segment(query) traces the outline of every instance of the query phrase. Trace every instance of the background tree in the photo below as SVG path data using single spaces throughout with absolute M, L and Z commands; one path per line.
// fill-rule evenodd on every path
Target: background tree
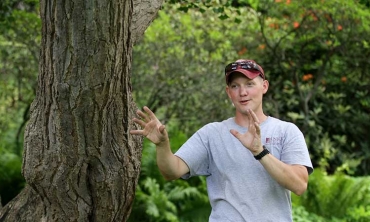
M 141 141 L 139 137 L 131 137 L 128 132 L 132 126 L 130 122 L 136 109 L 131 97 L 130 76 L 132 47 L 134 42 L 138 39 L 155 16 L 162 1 L 152 1 L 150 5 L 145 2 L 136 2 L 119 0 L 115 1 L 42 1 L 40 3 L 40 12 L 42 24 L 42 31 L 38 86 L 35 99 L 30 110 L 30 119 L 26 128 L 22 171 L 27 183 L 23 191 L 2 209 L 0 216 L 1 221 L 120 221 L 128 219 L 140 169 Z

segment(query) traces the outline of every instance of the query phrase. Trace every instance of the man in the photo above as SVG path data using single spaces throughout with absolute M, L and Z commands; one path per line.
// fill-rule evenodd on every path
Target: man
M 304 193 L 307 188 L 308 176 L 313 169 L 303 134 L 294 124 L 265 115 L 262 106 L 263 95 L 267 92 L 269 85 L 262 68 L 252 60 L 239 60 L 226 66 L 225 71 L 226 85 L 226 92 L 235 108 L 235 117 L 223 121 L 207 124 L 195 133 L 174 155 L 171 151 L 169 139 L 166 129 L 148 107 L 144 107 L 144 112 L 137 110 L 140 119 L 133 120 L 143 128 L 139 130 L 132 130 L 131 134 L 145 136 L 156 145 L 158 167 L 164 177 L 168 180 L 182 178 L 186 179 L 192 176 L 203 175 L 207 177 L 207 188 L 212 210 L 209 220 L 222 222 L 229 221 L 280 221 L 292 221 L 291 202 L 290 192 L 300 195 Z

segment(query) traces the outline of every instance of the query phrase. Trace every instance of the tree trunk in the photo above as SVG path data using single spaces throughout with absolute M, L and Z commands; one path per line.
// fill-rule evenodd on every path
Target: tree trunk
M 130 213 L 140 170 L 141 152 L 141 137 L 132 137 L 129 132 L 133 125 L 131 121 L 136 109 L 131 96 L 130 70 L 133 43 L 140 37 L 153 19 L 162 4 L 161 0 L 151 2 L 123 0 L 60 0 L 56 1 L 40 0 L 40 10 L 42 25 L 42 38 L 39 69 L 38 86 L 36 97 L 31 107 L 31 115 L 25 133 L 23 161 L 23 174 L 27 183 L 25 189 L 13 200 L 3 207 L 0 213 L 0 221 L 126 221 Z

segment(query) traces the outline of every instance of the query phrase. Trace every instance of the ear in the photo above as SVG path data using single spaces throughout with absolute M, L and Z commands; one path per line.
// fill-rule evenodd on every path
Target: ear
M 226 92 L 229 98 L 231 99 L 230 93 L 229 90 L 230 90 L 228 84 L 225 89 Z
M 266 80 L 264 80 L 263 83 L 263 94 L 265 94 L 268 90 L 269 86 L 269 82 Z

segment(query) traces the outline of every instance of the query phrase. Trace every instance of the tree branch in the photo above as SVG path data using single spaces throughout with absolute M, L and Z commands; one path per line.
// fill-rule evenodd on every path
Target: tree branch
M 163 0 L 134 0 L 133 3 L 133 8 L 134 6 L 131 28 L 131 35 L 133 44 L 135 44 L 143 35 L 145 31 L 146 30 L 157 15 L 158 11 L 160 8 L 163 2 Z

